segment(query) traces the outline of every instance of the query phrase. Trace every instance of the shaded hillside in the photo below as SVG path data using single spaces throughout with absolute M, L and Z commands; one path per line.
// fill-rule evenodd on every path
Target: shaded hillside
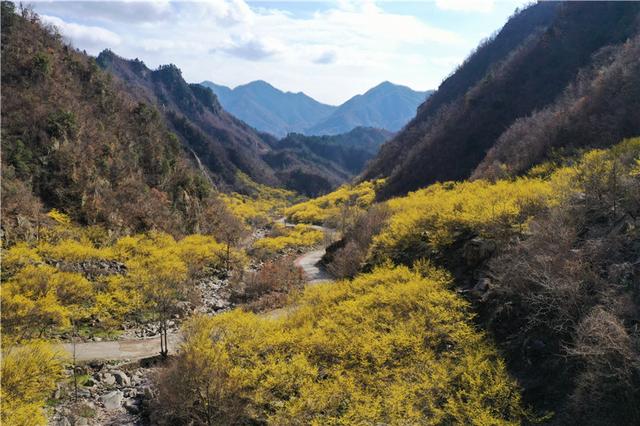
M 275 143 L 273 151 L 265 156 L 265 161 L 278 170 L 278 176 L 290 185 L 296 182 L 295 186 L 306 195 L 317 196 L 327 192 L 344 182 L 351 179 L 363 170 L 367 162 L 376 155 L 380 146 L 394 134 L 382 129 L 359 127 L 347 133 L 333 136 L 307 136 L 293 133 Z M 328 171 L 327 176 L 334 175 L 335 179 L 305 181 L 308 177 L 306 173 L 297 166 L 295 159 L 305 162 L 310 166 L 320 167 Z
M 391 131 L 399 131 L 415 115 L 417 106 L 424 102 L 431 92 L 421 92 L 415 91 L 405 86 L 396 85 L 389 82 L 384 82 L 361 95 L 356 95 L 340 106 L 326 119 L 305 130 L 304 134 L 319 135 L 333 135 L 347 132 L 356 127 L 361 126 L 381 128 Z
M 569 86 L 558 100 L 547 107 L 515 122 L 503 133 L 474 172 L 473 177 L 480 178 L 492 178 L 523 173 L 533 165 L 549 158 L 550 154 L 558 150 L 571 150 L 586 146 L 595 147 L 606 147 L 627 136 L 640 133 L 640 59 L 640 35 L 625 43 L 609 49 L 605 48 L 595 58 L 592 66 L 582 71 L 576 81 Z
M 217 96 L 220 102 L 227 111 L 254 127 L 277 136 L 282 137 L 291 132 L 301 132 L 305 129 L 314 125 L 329 116 L 336 108 L 319 102 L 301 92 L 297 93 L 284 92 L 263 81 L 256 81 L 231 89 L 225 86 L 217 85 L 209 81 L 205 81 L 200 84 L 211 89 Z
M 22 15 L 14 14 L 12 3 L 2 2 L 2 231 L 4 240 L 29 239 L 37 236 L 42 207 L 59 209 L 70 214 L 73 219 L 85 224 L 104 224 L 113 229 L 131 231 L 159 228 L 176 234 L 196 230 L 203 221 L 202 213 L 210 202 L 210 186 L 200 173 L 194 171 L 186 160 L 180 143 L 154 107 L 133 99 L 89 58 L 63 43 L 60 35 L 53 29 L 45 29 L 35 14 L 25 10 Z
M 159 107 L 185 145 L 194 152 L 211 173 L 216 183 L 226 184 L 234 188 L 240 183 L 236 181 L 236 171 L 242 171 L 257 182 L 275 185 L 279 183 L 272 170 L 260 159 L 260 155 L 271 149 L 256 131 L 223 110 L 213 92 L 196 84 L 187 84 L 182 77 L 179 69 L 173 65 L 162 66 L 155 70 L 151 70 L 138 60 L 127 60 L 118 56 L 111 51 L 105 50 L 98 56 L 97 61 L 100 66 L 122 79 L 135 96 Z
M 609 46 L 621 44 L 637 33 L 640 3 L 571 2 L 567 3 L 538 3 L 516 14 L 494 38 L 480 47 L 453 75 L 443 82 L 439 89 L 419 110 L 417 115 L 395 139 L 383 146 L 379 155 L 364 174 L 365 179 L 388 176 L 388 184 L 380 196 L 386 197 L 407 192 L 437 181 L 457 180 L 469 177 L 502 135 L 517 119 L 525 117 L 560 100 L 570 84 L 585 87 L 584 79 L 591 78 L 595 85 L 599 72 L 589 73 L 589 69 L 598 68 L 598 64 L 607 63 L 605 51 L 613 52 Z M 631 125 L 613 132 L 621 120 L 613 122 L 604 120 L 597 126 L 599 132 L 610 131 L 613 137 L 600 139 L 607 144 L 638 132 L 629 106 L 620 101 L 617 116 L 624 116 Z M 633 85 L 634 73 L 617 73 L 619 77 L 627 80 L 617 86 Z M 572 146 L 588 146 L 594 139 L 573 138 Z M 567 144 L 568 139 L 561 137 L 552 144 L 558 148 Z M 580 103 L 589 104 L 595 99 L 584 98 Z M 602 92 L 615 93 L 613 88 Z M 541 156 L 524 154 L 532 158 Z

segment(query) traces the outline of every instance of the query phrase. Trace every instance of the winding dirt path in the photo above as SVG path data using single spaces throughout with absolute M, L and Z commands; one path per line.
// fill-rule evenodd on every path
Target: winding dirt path
M 119 340 L 112 341 L 77 343 L 75 349 L 76 361 L 111 360 L 137 360 L 154 356 L 160 355 L 160 336 L 151 338 Z M 294 264 L 302 268 L 307 278 L 309 284 L 334 280 L 319 263 L 325 252 L 325 248 L 306 252 L 294 260 Z M 168 334 L 168 345 L 169 353 L 175 353 L 182 340 L 182 335 L 178 332 Z M 288 308 L 281 308 L 261 314 L 270 318 L 277 318 L 284 314 Z M 57 349 L 73 354 L 73 343 L 56 344 Z M 326 232 L 331 232 L 331 229 L 315 225 L 314 228 Z M 284 218 L 277 221 L 287 226 L 295 226 L 284 222 Z

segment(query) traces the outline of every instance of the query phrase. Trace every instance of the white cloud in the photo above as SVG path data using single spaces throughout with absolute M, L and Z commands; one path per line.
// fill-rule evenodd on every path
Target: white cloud
M 326 102 L 337 103 L 384 80 L 394 80 L 421 90 L 436 87 L 442 70 L 435 77 L 425 68 L 431 64 L 418 58 L 439 50 L 465 52 L 473 46 L 456 32 L 441 28 L 409 14 L 394 13 L 384 10 L 384 3 L 378 4 L 371 0 L 343 0 L 329 5 L 317 3 L 319 9 L 296 14 L 289 11 L 250 6 L 243 0 L 210 0 L 206 2 L 164 2 L 127 2 L 35 3 L 36 11 L 46 14 L 75 45 L 95 55 L 108 46 L 124 57 L 138 57 L 151 67 L 174 62 L 188 81 L 209 80 L 233 86 L 257 79 L 264 79 L 283 89 L 297 92 L 301 90 Z
M 247 39 L 234 42 L 231 46 L 220 49 L 224 52 L 233 56 L 252 61 L 260 61 L 281 53 L 284 49 L 277 40 L 266 38 L 260 39 L 253 37 Z M 216 51 L 214 48 L 212 52 Z
M 169 0 L 121 0 L 117 1 L 99 0 L 85 0 L 81 1 L 38 1 L 35 3 L 36 9 L 44 13 L 59 16 L 63 16 L 68 19 L 80 20 L 89 18 L 93 20 L 106 22 L 117 23 L 156 22 L 166 20 L 172 18 L 171 8 L 171 4 Z
M 331 50 L 327 50 L 322 53 L 314 59 L 313 60 L 314 63 L 321 64 L 331 64 L 336 62 L 337 60 L 337 55 L 335 51 Z
M 89 26 L 66 22 L 56 16 L 40 15 L 43 22 L 53 25 L 58 28 L 62 35 L 68 38 L 77 46 L 85 48 L 93 48 L 97 47 L 103 49 L 109 47 L 115 47 L 121 44 L 121 38 L 116 34 L 104 28 L 93 26 Z
M 436 0 L 436 5 L 439 9 L 443 10 L 467 12 L 488 12 L 492 11 L 495 5 L 493 0 Z

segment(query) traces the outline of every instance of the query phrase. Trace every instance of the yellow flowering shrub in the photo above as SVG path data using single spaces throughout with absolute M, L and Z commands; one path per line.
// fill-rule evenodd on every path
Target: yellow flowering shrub
M 469 232 L 487 237 L 497 237 L 510 234 L 513 230 L 524 226 L 533 214 L 543 208 L 557 201 L 557 195 L 550 181 L 538 178 L 530 178 L 524 177 L 512 181 L 502 180 L 492 183 L 482 180 L 468 182 L 435 184 L 406 196 L 390 200 L 386 203 L 392 213 L 387 225 L 380 234 L 374 237 L 371 252 L 374 259 L 378 262 L 388 258 L 396 260 L 424 255 L 430 250 L 438 250 L 450 244 L 463 232 Z
M 366 208 L 374 202 L 377 189 L 383 185 L 384 179 L 373 181 L 366 181 L 354 186 L 349 185 L 345 185 L 326 195 L 301 203 L 288 207 L 284 212 L 288 220 L 295 223 L 326 224 L 336 227 L 345 215 L 353 213 L 351 210 L 359 211 Z
M 241 218 L 247 223 L 253 225 L 263 225 L 278 217 L 282 216 L 284 209 L 299 198 L 294 192 L 278 188 L 271 187 L 254 182 L 247 176 L 240 173 L 239 178 L 248 190 L 249 195 L 237 193 L 225 194 L 223 193 L 219 194 L 220 197 L 231 212 L 236 216 Z
M 43 408 L 47 399 L 55 390 L 56 382 L 62 378 L 63 366 L 63 360 L 62 355 L 53 350 L 49 344 L 41 341 L 33 341 L 29 343 L 17 346 L 3 344 L 1 369 L 2 385 L 0 389 L 0 397 L 2 404 L 0 418 L 2 425 L 45 425 L 47 421 Z
M 82 233 L 82 228 L 66 224 L 77 236 L 76 240 L 68 238 L 44 241 L 32 244 L 20 243 L 3 250 L 2 291 L 0 295 L 3 308 L 1 314 L 4 334 L 26 338 L 30 336 L 54 334 L 70 330 L 72 319 L 81 324 L 90 324 L 93 317 L 97 317 L 101 328 L 117 326 L 125 320 L 137 317 L 142 309 L 149 307 L 143 296 L 148 296 L 163 277 L 176 273 L 173 280 L 183 282 L 207 274 L 213 274 L 225 270 L 228 256 L 229 264 L 236 268 L 243 268 L 247 261 L 244 252 L 217 242 L 212 236 L 192 235 L 176 241 L 171 235 L 156 232 L 122 237 L 109 246 L 97 247 Z M 112 269 L 119 264 L 119 273 Z
M 168 415 L 182 415 L 197 423 L 205 423 L 208 415 L 222 412 L 227 423 L 307 424 L 312 425 L 341 424 L 463 424 L 482 425 L 519 424 L 523 415 L 517 386 L 507 373 L 503 362 L 484 336 L 473 327 L 467 303 L 451 290 L 448 275 L 426 267 L 426 277 L 405 267 L 381 268 L 353 280 L 308 287 L 287 316 L 274 319 L 238 311 L 211 317 L 194 318 L 185 328 L 185 342 L 175 368 L 183 374 L 171 376 L 170 390 L 195 386 L 196 390 L 163 396 L 171 403 Z M 221 378 L 225 378 L 215 388 L 206 385 Z M 245 401 L 241 406 L 231 405 L 234 401 Z
M 313 246 L 321 242 L 324 237 L 324 233 L 308 225 L 302 224 L 298 224 L 293 227 L 286 227 L 280 224 L 276 224 L 271 236 L 259 239 L 254 244 L 254 249 L 260 250 L 269 253 L 277 253 L 289 248 L 308 247 Z

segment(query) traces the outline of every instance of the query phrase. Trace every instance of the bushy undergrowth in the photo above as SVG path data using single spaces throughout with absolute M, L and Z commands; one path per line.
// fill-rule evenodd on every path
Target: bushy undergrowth
M 524 398 L 542 412 L 556 412 L 552 420 L 559 424 L 634 424 L 638 422 L 640 357 L 637 329 L 638 322 L 640 269 L 636 261 L 640 255 L 640 138 L 624 141 L 608 150 L 590 150 L 575 158 L 567 158 L 533 167 L 528 177 L 492 182 L 482 181 L 438 184 L 385 203 L 391 213 L 386 225 L 363 246 L 363 232 L 354 227 L 342 242 L 343 252 L 338 252 L 328 267 L 340 269 L 340 260 L 350 253 L 368 257 L 360 265 L 360 269 L 389 262 L 410 265 L 418 259 L 427 258 L 451 268 L 456 275 L 458 285 L 473 287 L 471 294 L 483 296 L 477 301 L 482 322 L 494 333 L 498 343 L 506 352 L 510 368 L 526 382 Z M 482 255 L 466 251 L 474 243 L 486 246 Z M 346 268 L 351 277 L 358 272 Z
M 194 318 L 185 328 L 185 342 L 173 365 L 159 376 L 158 400 L 153 412 L 157 422 L 163 424 L 249 424 L 253 423 L 322 425 L 331 424 L 518 424 L 523 416 L 517 387 L 507 374 L 501 359 L 482 334 L 473 328 L 467 304 L 449 288 L 449 278 L 441 271 L 422 265 L 424 276 L 405 267 L 379 269 L 350 281 L 308 287 L 289 316 L 279 319 L 269 319 L 238 311 L 214 317 Z
M 276 224 L 272 230 L 270 235 L 255 242 L 253 247 L 255 251 L 264 256 L 268 256 L 282 252 L 287 249 L 310 247 L 318 244 L 324 239 L 324 233 L 308 225 L 302 224 L 298 224 L 293 227 L 287 227 L 282 225 Z
M 122 237 L 116 240 L 109 239 L 108 233 L 71 225 L 64 215 L 54 211 L 51 216 L 60 221 L 54 228 L 42 229 L 40 242 L 17 244 L 3 251 L 2 292 L 2 313 L 3 337 L 21 339 L 70 331 L 71 321 L 101 328 L 115 326 L 151 307 L 150 294 L 155 287 L 161 288 L 163 278 L 178 283 L 198 278 L 202 274 L 224 273 L 229 262 L 234 268 L 241 268 L 246 262 L 245 254 L 232 248 L 227 263 L 227 247 L 210 236 L 193 235 L 177 240 L 167 234 L 155 232 Z
M 249 194 L 232 193 L 219 195 L 230 211 L 236 216 L 243 219 L 246 223 L 255 226 L 263 226 L 275 218 L 282 216 L 285 208 L 289 206 L 298 198 L 294 192 L 278 188 L 274 188 L 259 184 L 250 180 L 247 176 L 239 173 L 238 178 L 247 189 Z
M 46 417 L 43 407 L 47 398 L 49 398 L 56 388 L 56 382 L 62 378 L 62 371 L 63 357 L 54 351 L 49 344 L 41 341 L 33 341 L 20 347 L 3 348 L 1 371 L 2 375 L 2 385 L 0 392 L 2 407 L 0 418 L 3 425 L 46 425 Z
M 323 224 L 334 228 L 344 229 L 349 221 L 359 212 L 371 205 L 375 199 L 376 191 L 383 183 L 383 180 L 364 182 L 354 186 L 345 185 L 327 195 L 320 197 L 301 203 L 295 205 L 285 209 L 285 214 L 288 220 L 297 223 L 305 223 L 323 225 Z

